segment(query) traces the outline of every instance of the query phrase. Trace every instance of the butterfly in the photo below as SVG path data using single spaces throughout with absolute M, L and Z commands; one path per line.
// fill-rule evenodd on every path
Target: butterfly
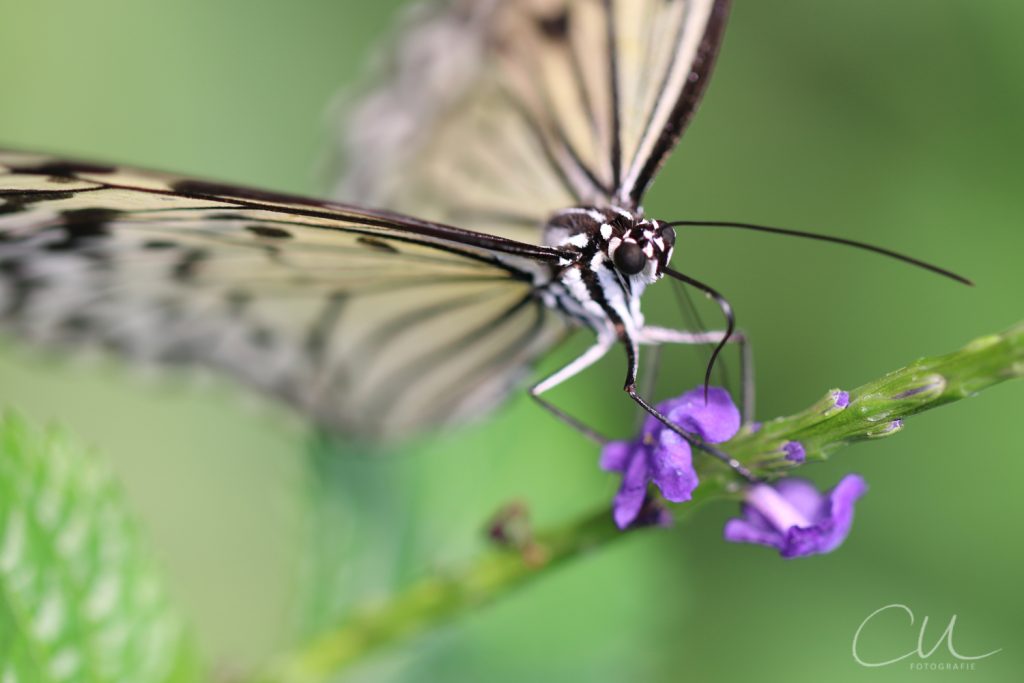
M 141 363 L 204 365 L 284 400 L 326 428 L 348 434 L 394 438 L 483 414 L 521 385 L 536 361 L 578 327 L 594 333 L 594 345 L 562 369 L 532 386 L 530 393 L 549 410 L 592 436 L 590 430 L 546 401 L 543 394 L 587 368 L 619 344 L 627 351 L 626 392 L 647 411 L 664 420 L 636 388 L 641 346 L 683 344 L 739 343 L 727 302 L 716 291 L 668 267 L 675 243 L 674 225 L 644 216 L 643 197 L 701 101 L 723 36 L 729 0 L 452 0 L 422 7 L 399 35 L 387 76 L 353 109 L 342 145 L 348 168 L 330 200 L 300 197 L 127 168 L 17 152 L 0 152 L 0 329 L 42 345 L 99 345 Z M 642 292 L 667 274 L 699 288 L 720 303 L 730 322 L 724 331 L 690 332 L 648 325 L 641 311 Z

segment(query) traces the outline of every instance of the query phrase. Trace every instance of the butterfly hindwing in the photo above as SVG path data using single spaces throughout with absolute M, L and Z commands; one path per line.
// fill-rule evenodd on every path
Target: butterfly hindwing
M 530 362 L 563 334 L 566 326 L 534 298 L 534 274 L 559 258 L 556 251 L 510 243 L 392 214 L 125 169 L 62 161 L 29 155 L 0 153 L 0 326 L 42 344 L 104 346 L 141 362 L 199 364 L 222 370 L 294 404 L 323 423 L 349 433 L 398 434 L 481 411 L 503 396 Z

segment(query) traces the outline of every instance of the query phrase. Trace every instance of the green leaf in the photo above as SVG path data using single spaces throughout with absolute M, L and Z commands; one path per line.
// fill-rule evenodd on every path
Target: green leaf
M 183 672 L 195 666 L 181 622 L 169 608 L 166 590 L 126 510 L 120 490 L 100 462 L 59 432 L 38 433 L 18 418 L 0 416 L 0 683 L 108 682 L 159 683 L 183 679 Z

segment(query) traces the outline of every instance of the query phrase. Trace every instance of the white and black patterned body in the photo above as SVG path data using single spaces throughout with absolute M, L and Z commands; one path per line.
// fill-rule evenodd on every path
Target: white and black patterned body
M 0 150 L 0 329 L 48 345 L 101 345 L 138 361 L 212 366 L 287 401 L 322 424 L 349 434 L 400 435 L 485 412 L 519 383 L 534 362 L 578 324 L 595 331 L 596 346 L 564 371 L 534 387 L 535 396 L 595 361 L 617 342 L 625 342 L 634 378 L 639 344 L 697 339 L 645 325 L 639 304 L 644 288 L 662 276 L 674 242 L 660 223 L 642 218 L 641 198 L 688 122 L 705 88 L 723 31 L 729 0 L 443 0 L 416 17 L 400 36 L 392 71 L 353 111 L 344 146 L 348 172 L 335 184 L 341 202 L 290 196 L 118 167 L 73 162 Z

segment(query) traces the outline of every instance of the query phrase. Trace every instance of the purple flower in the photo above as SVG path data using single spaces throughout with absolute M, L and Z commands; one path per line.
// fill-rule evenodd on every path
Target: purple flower
M 831 394 L 835 408 L 844 409 L 849 406 L 849 393 L 842 390 L 836 390 Z
M 644 505 L 649 481 L 653 481 L 666 499 L 675 503 L 689 500 L 699 481 L 693 466 L 691 449 L 687 441 L 653 417 L 648 417 L 639 436 L 634 441 L 617 441 L 606 444 L 602 452 L 601 463 L 602 470 L 622 472 L 622 483 L 613 503 L 613 516 L 618 527 L 624 529 L 636 520 Z M 661 403 L 657 407 L 672 423 L 710 443 L 726 441 L 736 434 L 740 425 L 740 416 L 727 391 L 716 387 L 709 387 L 705 403 L 703 385 L 678 397 Z M 666 523 L 671 520 L 665 513 L 658 518 L 659 523 Z
M 785 459 L 796 464 L 801 464 L 805 462 L 806 458 L 806 450 L 800 442 L 796 441 L 788 441 L 782 445 L 782 449 L 785 454 Z
M 852 525 L 855 503 L 867 490 L 866 482 L 858 475 L 846 475 L 828 494 L 821 493 L 808 481 L 795 478 L 785 478 L 773 484 L 756 484 L 747 489 L 741 517 L 729 520 L 723 530 L 726 541 L 753 543 L 774 547 L 786 558 L 828 553 L 837 548 L 846 538 Z

